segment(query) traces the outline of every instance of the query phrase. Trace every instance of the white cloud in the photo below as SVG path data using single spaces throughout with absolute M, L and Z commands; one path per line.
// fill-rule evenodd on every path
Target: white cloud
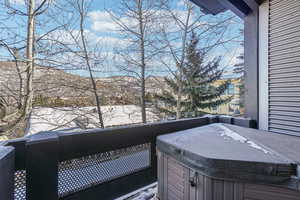
M 80 31 L 78 30 L 72 30 L 68 31 L 64 30 L 58 30 L 52 32 L 46 37 L 44 39 L 52 40 L 55 43 L 57 41 L 61 43 L 69 45 L 73 45 L 80 44 L 81 42 L 80 35 Z M 98 36 L 97 34 L 90 30 L 85 30 L 84 32 L 86 39 L 89 44 L 93 44 L 95 45 L 98 43 L 108 44 L 110 43 L 112 44 L 121 43 L 120 39 L 116 38 L 117 37 L 103 36 Z
M 92 29 L 95 31 L 102 32 L 113 32 L 117 30 L 117 26 L 113 23 L 105 21 L 94 21 L 92 25 Z
M 8 0 L 9 2 L 9 3 L 17 5 L 25 5 L 26 1 L 27 0 Z M 41 0 L 36 0 L 37 7 L 42 1 L 43 0 Z M 53 2 L 55 0 L 50 0 L 49 3 Z
M 97 10 L 99 11 L 94 11 L 89 13 L 89 16 L 91 21 L 92 27 L 91 25 L 92 30 L 97 32 L 100 33 L 115 33 L 119 31 L 121 29 L 120 24 L 125 25 L 131 29 L 132 30 L 137 30 L 138 28 L 138 22 L 136 19 L 132 18 L 124 17 L 118 18 L 118 17 L 114 12 L 110 13 L 106 11 L 101 11 Z
M 102 11 L 98 10 L 99 11 L 94 11 L 89 13 L 89 15 L 91 23 L 91 29 L 96 32 L 109 34 L 119 32 L 117 31 L 121 29 L 119 25 L 114 21 L 113 17 L 117 17 L 115 16 L 111 16 L 115 14 L 114 13 L 110 13 L 106 11 Z M 174 9 L 172 13 L 163 10 L 159 11 L 154 11 L 158 21 L 155 21 L 156 25 L 151 28 L 154 33 L 158 29 L 163 27 L 164 26 L 167 30 L 171 32 L 175 32 L 178 31 L 178 24 L 175 23 L 173 19 L 172 14 L 176 16 L 179 20 L 184 21 L 186 20 L 187 16 L 187 12 L 184 10 Z M 128 27 L 133 30 L 138 29 L 138 23 L 135 19 L 123 17 L 116 20 L 120 21 L 123 25 L 124 24 Z M 194 12 L 190 18 L 190 24 L 193 23 L 196 17 L 195 16 Z M 147 12 L 151 12 L 151 9 L 150 11 Z M 195 26 L 197 25 L 196 23 Z
M 89 15 L 90 18 L 92 23 L 92 30 L 99 32 L 107 32 L 107 33 L 116 31 L 118 29 L 118 25 L 114 22 L 110 14 L 111 13 L 109 13 L 105 11 L 92 11 L 94 12 L 90 12 Z
M 107 45 L 114 46 L 118 45 L 119 46 L 125 43 L 125 40 L 120 39 L 115 37 L 105 36 L 101 37 L 98 37 L 98 41 Z
M 97 20 L 104 21 L 110 21 L 111 19 L 111 17 L 109 13 L 105 11 L 94 11 L 89 13 L 89 17 L 94 21 L 99 21 Z
M 239 47 L 235 49 L 233 49 L 232 53 L 229 54 L 228 57 L 229 66 L 233 66 L 242 62 L 238 57 L 239 56 L 244 52 L 244 48 L 243 47 Z
M 186 1 L 185 3 L 185 0 L 179 0 L 177 4 L 177 7 L 181 7 L 185 5 Z
M 13 4 L 24 5 L 25 5 L 25 0 L 9 0 L 9 3 Z

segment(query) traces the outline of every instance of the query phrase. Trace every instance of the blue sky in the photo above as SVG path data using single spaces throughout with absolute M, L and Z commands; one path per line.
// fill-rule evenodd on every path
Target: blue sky
M 117 29 L 105 11 L 106 9 L 110 10 L 114 12 L 118 6 L 119 0 L 95 0 L 91 5 L 89 16 L 86 25 L 86 30 L 88 34 L 92 48 L 94 43 L 100 42 L 101 46 L 105 46 L 106 50 L 105 55 L 108 57 L 114 57 L 113 49 L 123 44 L 124 42 L 120 40 L 118 33 L 114 33 L 109 29 Z M 240 37 L 235 39 L 235 41 L 226 44 L 212 50 L 210 54 L 211 58 L 215 56 L 222 56 L 221 67 L 225 67 L 229 71 L 231 71 L 232 65 L 238 61 L 235 57 L 239 55 L 244 49 L 240 46 L 240 41 L 244 38 Z M 99 77 L 117 75 L 122 75 L 124 74 L 117 69 L 111 61 L 106 61 L 104 67 L 102 67 L 101 72 L 94 72 L 95 76 Z M 239 31 L 243 26 L 241 19 L 235 18 L 235 24 L 230 26 L 230 28 L 225 32 L 224 38 L 230 38 L 239 35 Z M 25 23 L 23 16 L 15 22 L 14 20 L 6 20 L 2 22 L 7 26 L 17 27 L 14 31 L 18 31 L 21 36 L 24 32 L 21 30 L 25 30 L 25 26 L 21 26 Z M 208 15 L 204 20 L 207 21 L 213 21 L 217 22 L 234 14 L 227 12 L 217 16 Z M 165 75 L 163 67 L 156 64 L 157 67 L 147 72 L 152 75 Z M 15 7 L 24 9 L 23 0 L 10 0 Z M 68 70 L 72 73 L 83 76 L 88 76 L 88 72 L 85 70 L 79 69 L 81 70 Z M 174 9 L 182 10 L 183 9 L 181 0 L 173 0 Z M 2 49 L 0 51 L 2 59 L 8 54 Z M 49 28 L 54 24 L 48 23 Z M 0 8 L 0 12 L 5 11 Z M 7 33 L 2 33 L 2 37 Z

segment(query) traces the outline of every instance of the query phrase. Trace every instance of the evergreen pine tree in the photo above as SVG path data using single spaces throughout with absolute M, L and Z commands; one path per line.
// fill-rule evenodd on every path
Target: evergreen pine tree
M 224 71 L 219 69 L 220 58 L 216 58 L 211 61 L 206 62 L 206 54 L 201 51 L 198 47 L 199 40 L 195 33 L 193 33 L 189 42 L 188 43 L 186 51 L 186 61 L 183 68 L 184 78 L 182 83 L 184 87 L 183 89 L 184 99 L 182 103 L 182 116 L 189 117 L 194 117 L 206 114 L 203 110 L 206 108 L 211 108 L 214 106 L 218 106 L 230 101 L 232 97 L 222 98 L 221 97 L 225 92 L 230 82 L 225 81 L 220 85 L 216 86 L 212 85 L 215 81 L 220 80 Z M 172 78 L 165 78 L 165 81 L 169 89 L 164 91 L 161 95 L 155 95 L 154 99 L 156 100 L 156 107 L 159 113 L 163 113 L 167 116 L 174 116 L 176 112 L 175 110 L 177 101 L 176 96 L 178 89 L 178 84 L 179 80 L 176 75 Z

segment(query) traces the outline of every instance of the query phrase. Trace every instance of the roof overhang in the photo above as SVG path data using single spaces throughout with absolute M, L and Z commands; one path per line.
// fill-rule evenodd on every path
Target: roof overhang
M 202 8 L 203 12 L 205 12 L 207 14 L 211 14 L 215 15 L 225 11 L 228 10 L 217 0 L 190 0 L 197 5 Z
M 252 12 L 251 8 L 249 6 L 246 2 L 250 0 L 190 0 L 193 2 L 197 5 L 201 7 L 205 13 L 209 14 L 213 14 L 215 15 L 219 13 L 223 12 L 227 10 L 231 10 L 232 11 L 237 15 L 242 18 L 243 18 Z M 265 0 L 251 0 L 254 1 L 258 4 L 260 4 Z

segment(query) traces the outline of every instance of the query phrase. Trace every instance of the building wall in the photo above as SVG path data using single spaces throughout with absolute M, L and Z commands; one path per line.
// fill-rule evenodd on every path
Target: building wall
M 224 98 L 232 97 L 232 100 L 229 102 L 218 106 L 213 108 L 203 110 L 206 112 L 214 114 L 234 115 L 241 115 L 244 113 L 244 109 L 240 107 L 240 87 L 239 87 L 241 83 L 240 79 L 229 79 L 230 83 L 230 85 L 233 87 L 227 89 L 224 95 L 223 95 L 220 97 L 226 99 Z M 225 80 L 219 80 L 214 83 L 215 86 L 218 86 L 224 83 Z M 236 112 L 239 111 L 239 113 Z
M 264 117 L 260 120 L 265 123 L 266 129 L 273 132 L 300 136 L 300 52 L 300 27 L 300 1 L 296 0 L 270 0 L 266 2 L 268 9 L 261 11 L 268 15 L 265 16 L 261 14 L 261 21 L 265 20 L 267 28 L 266 29 L 260 28 L 261 33 L 265 32 L 267 35 L 267 43 L 261 36 L 260 40 L 260 44 L 264 44 L 264 46 L 268 52 L 262 52 L 261 61 L 269 60 L 267 62 L 260 62 L 260 69 L 267 69 L 267 74 L 266 74 L 260 78 L 261 85 L 266 82 L 262 89 L 260 96 L 261 114 L 265 113 Z M 266 98 L 262 98 L 265 94 Z

